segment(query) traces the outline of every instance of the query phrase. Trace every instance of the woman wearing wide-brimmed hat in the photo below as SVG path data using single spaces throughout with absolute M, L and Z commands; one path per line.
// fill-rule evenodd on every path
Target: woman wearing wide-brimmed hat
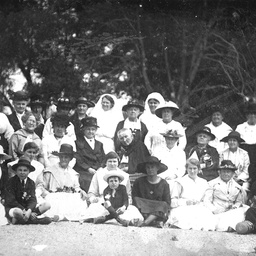
M 240 133 L 241 137 L 244 141 L 245 142 L 241 143 L 240 147 L 248 152 L 250 160 L 249 173 L 250 178 L 252 183 L 256 180 L 256 171 L 255 173 L 256 165 L 256 157 L 255 159 L 256 151 L 256 103 L 252 102 L 248 102 L 245 106 L 244 112 L 246 116 L 247 120 L 243 123 L 238 125 L 236 129 L 236 131 Z
M 53 128 L 53 134 L 50 134 L 44 137 L 42 141 L 45 164 L 46 167 L 56 164 L 59 160 L 58 156 L 54 155 L 53 152 L 59 152 L 61 145 L 65 143 L 68 144 L 72 145 L 74 151 L 76 151 L 76 147 L 75 142 L 71 137 L 67 135 L 67 128 L 70 124 L 68 116 L 62 113 L 57 112 L 51 117 L 51 121 Z M 74 167 L 76 161 L 73 159 L 70 163 L 70 167 Z
M 228 144 L 229 147 L 227 149 L 220 153 L 220 161 L 225 160 L 230 160 L 236 165 L 237 169 L 234 177 L 235 181 L 239 183 L 244 189 L 248 191 L 249 189 L 249 177 L 248 168 L 250 164 L 250 160 L 249 157 L 248 152 L 240 148 L 240 144 L 244 142 L 239 133 L 239 132 L 235 131 L 231 131 L 228 135 L 221 140 L 222 141 Z
M 97 130 L 95 138 L 101 142 L 103 143 L 104 149 L 105 154 L 115 150 L 114 143 L 114 136 L 117 124 L 122 120 L 123 120 L 123 114 L 121 108 L 121 107 L 118 103 L 116 96 L 111 94 L 103 94 L 101 96 L 89 115 L 90 116 L 97 118 L 98 125 L 99 127 Z
M 140 172 L 146 174 L 146 176 L 136 179 L 133 186 L 132 191 L 133 204 L 137 207 L 143 216 L 145 220 L 141 223 L 139 223 L 139 226 L 146 226 L 150 225 L 155 224 L 159 227 L 163 227 L 164 222 L 168 219 L 168 215 L 169 213 L 171 200 L 170 195 L 170 191 L 168 183 L 157 175 L 167 170 L 167 166 L 164 164 L 157 158 L 153 156 L 149 156 L 143 163 L 138 164 L 137 169 Z
M 159 133 L 163 133 L 169 130 L 175 130 L 180 134 L 183 136 L 178 140 L 177 145 L 184 150 L 184 149 L 186 145 L 186 138 L 185 131 L 181 124 L 173 119 L 173 118 L 177 117 L 180 113 L 179 107 L 174 102 L 170 101 L 160 105 L 156 108 L 155 112 L 156 116 L 162 119 L 162 120 L 159 124 L 155 129 L 149 131 L 145 139 L 145 144 L 149 150 L 152 155 L 155 155 L 160 148 L 161 150 L 161 147 L 165 146 L 165 138 Z
M 41 188 L 42 192 L 42 196 L 45 200 L 51 204 L 51 209 L 47 214 L 51 217 L 55 215 L 59 215 L 59 220 L 72 220 L 77 221 L 81 219 L 82 215 L 87 208 L 87 201 L 86 203 L 87 196 L 86 192 L 80 188 L 79 179 L 79 174 L 75 170 L 70 167 L 69 163 L 74 157 L 75 153 L 71 144 L 62 144 L 58 152 L 53 152 L 54 155 L 58 156 L 59 162 L 45 169 L 42 174 L 38 177 L 36 182 L 37 188 Z
M 126 128 L 131 129 L 132 132 L 135 140 L 136 141 L 140 140 L 140 141 L 144 142 L 145 137 L 148 132 L 148 130 L 145 124 L 139 120 L 140 113 L 141 114 L 144 110 L 144 106 L 143 102 L 136 99 L 133 99 L 123 106 L 122 111 L 127 113 L 127 117 L 126 119 L 119 122 L 116 128 L 114 138 L 115 148 L 116 152 L 120 151 L 121 147 L 121 144 L 117 134 L 121 129 Z
M 187 158 L 194 158 L 199 160 L 201 164 L 201 170 L 199 174 L 199 177 L 201 177 L 209 181 L 217 177 L 218 177 L 218 172 L 217 168 L 219 163 L 219 155 L 217 151 L 214 147 L 210 146 L 209 143 L 210 141 L 215 139 L 215 135 L 211 133 L 211 129 L 205 126 L 196 132 L 195 135 L 197 140 L 197 144 L 193 146 L 186 148 L 186 152 Z

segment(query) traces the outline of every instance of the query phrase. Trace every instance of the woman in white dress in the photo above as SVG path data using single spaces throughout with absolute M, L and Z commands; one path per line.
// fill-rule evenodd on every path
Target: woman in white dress
M 93 117 L 97 118 L 97 122 L 99 127 L 96 134 L 95 139 L 103 143 L 105 155 L 111 151 L 114 151 L 114 142 L 113 140 L 115 132 L 116 127 L 119 122 L 119 121 L 123 120 L 123 114 L 121 108 L 119 104 L 117 104 L 117 100 L 115 96 L 110 94 L 103 94 L 98 101 L 93 109 L 89 115 Z
M 160 93 L 156 92 L 154 92 L 149 94 L 145 102 L 145 109 L 144 111 L 139 118 L 141 122 L 143 122 L 146 126 L 148 130 L 150 130 L 155 129 L 162 120 L 158 117 L 155 115 L 155 111 L 159 104 L 160 105 L 164 104 L 165 101 L 163 97 Z
M 80 188 L 79 179 L 79 174 L 70 167 L 69 164 L 74 155 L 74 153 L 72 145 L 66 144 L 62 144 L 60 148 L 60 153 L 55 153 L 59 158 L 59 162 L 56 164 L 45 169 L 42 174 L 38 176 L 36 183 L 38 189 L 39 187 L 42 191 L 42 196 L 46 201 L 50 203 L 51 209 L 47 213 L 48 217 L 58 216 L 59 220 L 79 221 L 87 208 L 87 193 Z
M 186 167 L 188 174 L 181 178 L 176 180 L 175 183 L 171 198 L 171 210 L 167 225 L 172 227 L 173 226 L 183 229 L 204 230 L 215 230 L 215 218 L 211 211 L 203 205 L 203 200 L 205 192 L 209 186 L 206 180 L 199 177 L 197 175 L 200 169 L 200 162 L 197 160 L 192 158 L 187 160 Z

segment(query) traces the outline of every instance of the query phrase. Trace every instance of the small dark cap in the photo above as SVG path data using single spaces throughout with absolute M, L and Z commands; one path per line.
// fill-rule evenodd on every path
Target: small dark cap
M 97 119 L 93 117 L 85 117 L 87 118 L 83 118 L 81 121 L 81 125 L 80 129 L 87 127 L 94 127 L 98 128 L 99 126 L 97 124 Z
M 201 133 L 207 134 L 207 135 L 211 137 L 211 140 L 214 140 L 215 139 L 215 135 L 211 133 L 211 129 L 209 127 L 205 126 L 201 129 L 199 130 L 195 133 L 196 136 Z
M 144 110 L 144 104 L 140 101 L 136 99 L 134 99 L 130 101 L 125 105 L 123 106 L 122 111 L 126 111 L 131 107 L 135 107 L 139 108 L 139 109 L 142 113 Z
M 29 99 L 29 98 L 28 94 L 24 91 L 19 91 L 15 92 L 12 99 L 14 100 L 12 101 L 28 101 Z
M 87 105 L 88 108 L 94 107 L 96 105 L 94 103 L 88 100 L 86 99 L 88 98 L 83 97 L 79 97 L 75 103 L 76 106 L 80 104 L 84 104 Z

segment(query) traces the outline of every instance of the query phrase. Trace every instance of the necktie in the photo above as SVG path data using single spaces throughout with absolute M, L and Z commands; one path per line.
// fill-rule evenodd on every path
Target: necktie
M 23 179 L 21 182 L 23 188 L 25 188 L 25 181 Z

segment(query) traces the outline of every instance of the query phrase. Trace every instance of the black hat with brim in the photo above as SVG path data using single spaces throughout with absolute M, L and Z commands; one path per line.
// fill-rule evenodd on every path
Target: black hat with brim
M 161 163 L 161 162 L 158 158 L 153 156 L 148 156 L 150 157 L 147 157 L 145 161 L 141 163 L 140 162 L 137 166 L 137 172 L 142 173 L 143 173 L 147 174 L 146 169 L 146 164 L 156 164 L 158 167 L 158 172 L 157 172 L 158 174 L 163 172 L 167 170 L 168 168 L 165 164 Z
M 232 139 L 236 139 L 239 143 L 245 142 L 241 137 L 240 133 L 236 131 L 232 131 L 228 134 L 229 135 L 225 137 L 220 140 L 222 142 L 228 142 L 228 140 L 234 138 Z
M 85 117 L 87 118 L 83 118 L 81 121 L 81 125 L 80 129 L 82 129 L 86 127 L 94 127 L 99 128 L 99 126 L 97 124 L 97 119 L 93 117 Z
M 134 107 L 138 108 L 142 113 L 144 110 L 144 106 L 137 100 L 133 100 L 129 101 L 126 105 L 123 106 L 122 111 L 127 111 L 129 108 Z
M 233 161 L 227 160 L 223 160 L 219 166 L 219 168 L 217 169 L 222 170 L 227 170 L 236 171 L 237 169 L 237 167 L 231 162 Z
M 205 126 L 206 127 L 204 127 L 196 132 L 195 134 L 197 137 L 197 135 L 202 133 L 206 134 L 211 137 L 211 140 L 214 140 L 216 138 L 214 134 L 211 133 L 211 129 L 210 128 Z
M 30 161 L 27 157 L 23 156 L 22 156 L 17 163 L 12 166 L 12 168 L 15 172 L 16 170 L 19 166 L 26 166 L 29 170 L 31 172 L 35 171 L 35 168 L 31 165 Z
M 88 101 L 85 97 L 82 97 L 78 98 L 78 99 L 75 103 L 76 106 L 80 105 L 78 104 L 83 104 L 87 105 L 88 108 L 91 108 L 95 106 L 95 105 L 92 101 Z
M 65 143 L 61 145 L 59 152 L 54 151 L 54 152 L 51 153 L 56 156 L 67 155 L 71 157 L 72 159 L 74 156 L 73 146 L 69 144 Z

